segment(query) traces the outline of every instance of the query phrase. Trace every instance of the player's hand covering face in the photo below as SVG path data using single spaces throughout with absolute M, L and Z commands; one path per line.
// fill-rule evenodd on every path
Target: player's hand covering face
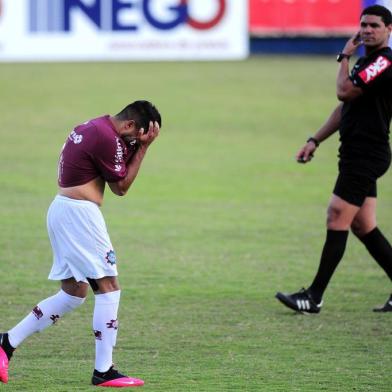
M 141 146 L 148 146 L 158 137 L 160 128 L 158 122 L 154 122 L 150 121 L 149 126 L 148 132 L 144 134 L 144 130 L 142 127 L 139 131 L 139 135 L 138 139 Z

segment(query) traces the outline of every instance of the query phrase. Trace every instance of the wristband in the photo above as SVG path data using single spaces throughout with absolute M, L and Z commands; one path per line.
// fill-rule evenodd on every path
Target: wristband
M 316 147 L 318 147 L 320 143 L 317 139 L 313 137 L 309 137 L 306 142 L 308 142 L 306 143 L 312 142 L 314 143 Z

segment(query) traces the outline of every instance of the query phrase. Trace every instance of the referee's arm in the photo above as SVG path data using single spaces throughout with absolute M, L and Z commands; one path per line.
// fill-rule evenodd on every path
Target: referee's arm
M 336 132 L 339 128 L 340 127 L 341 115 L 342 108 L 343 104 L 341 102 L 333 111 L 327 120 L 322 126 L 316 133 L 313 137 L 320 143 Z
M 361 88 L 354 85 L 350 77 L 349 62 L 350 58 L 355 52 L 358 47 L 361 43 L 359 32 L 352 37 L 348 40 L 342 52 L 343 56 L 341 60 L 339 60 L 339 66 L 336 85 L 337 89 L 336 91 L 337 97 L 340 101 L 345 102 L 351 101 L 364 93 Z
M 340 101 L 345 102 L 351 101 L 361 95 L 362 95 L 363 91 L 360 87 L 355 86 L 352 81 L 349 77 L 349 58 L 345 58 L 340 62 L 340 66 L 338 71 L 337 80 L 337 89 L 336 91 L 337 97 Z
M 296 155 L 297 162 L 301 163 L 305 163 L 310 162 L 313 157 L 315 151 L 320 143 L 336 132 L 339 128 L 341 119 L 341 113 L 343 104 L 341 102 L 333 111 L 327 120 L 315 134 L 314 136 L 309 138 L 304 146 L 300 149 Z

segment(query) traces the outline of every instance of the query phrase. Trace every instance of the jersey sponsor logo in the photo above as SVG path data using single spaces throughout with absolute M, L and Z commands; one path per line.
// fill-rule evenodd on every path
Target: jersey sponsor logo
M 359 76 L 362 80 L 364 82 L 367 84 L 374 80 L 375 79 L 381 74 L 389 67 L 391 66 L 391 62 L 385 57 L 383 56 L 379 56 L 376 60 L 376 61 L 369 65 L 363 70 L 359 72 Z
M 123 148 L 120 142 L 120 139 L 116 137 L 116 151 L 114 159 L 115 164 L 115 168 L 113 169 L 117 172 L 120 172 L 122 168 L 123 158 L 124 153 Z
M 58 167 L 58 181 L 61 182 L 62 175 L 64 171 L 64 160 L 62 152 L 59 158 Z
M 79 144 L 81 143 L 83 139 L 83 135 L 80 135 L 78 134 L 74 131 L 73 130 L 69 136 L 69 140 L 70 140 L 75 144 Z

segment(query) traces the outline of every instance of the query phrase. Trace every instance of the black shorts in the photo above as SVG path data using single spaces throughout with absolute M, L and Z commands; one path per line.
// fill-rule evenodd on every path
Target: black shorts
M 377 197 L 377 186 L 376 179 L 371 179 L 371 178 L 359 175 L 353 175 L 342 173 L 340 172 L 336 181 L 333 193 L 349 203 L 355 205 L 359 207 L 365 202 L 366 197 Z
M 376 164 L 374 161 L 364 160 L 353 160 L 341 159 L 339 162 L 339 174 L 334 188 L 333 193 L 349 203 L 361 207 L 367 197 L 377 197 L 377 179 L 381 177 L 388 169 L 390 165 L 390 160 L 381 161 Z

